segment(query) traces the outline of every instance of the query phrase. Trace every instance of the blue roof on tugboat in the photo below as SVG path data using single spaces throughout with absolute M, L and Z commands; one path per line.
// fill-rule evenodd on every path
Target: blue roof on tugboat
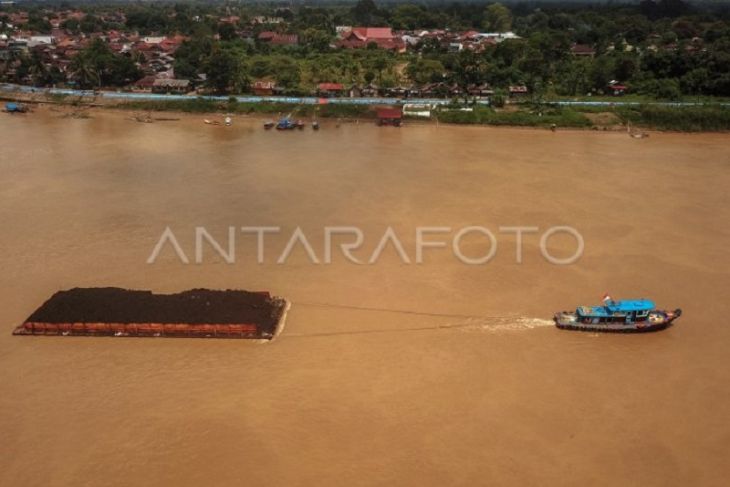
M 630 300 L 612 301 L 606 305 L 602 306 L 584 306 L 577 308 L 577 314 L 584 316 L 596 316 L 601 317 L 612 316 L 616 314 L 622 314 L 637 311 L 650 311 L 656 308 L 654 301 L 643 299 L 638 299 L 636 300 Z

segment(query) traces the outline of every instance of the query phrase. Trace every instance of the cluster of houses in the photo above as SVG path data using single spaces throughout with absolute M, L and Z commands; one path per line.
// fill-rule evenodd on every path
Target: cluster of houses
M 95 39 L 104 39 L 114 53 L 132 55 L 145 75 L 130 87 L 134 90 L 181 94 L 193 92 L 199 80 L 176 79 L 173 67 L 175 51 L 186 40 L 186 36 L 142 36 L 136 33 L 113 30 L 89 34 L 73 33 L 62 27 L 66 20 L 83 20 L 85 13 L 75 10 L 61 11 L 50 20 L 51 33 L 39 35 L 23 28 L 28 20 L 27 12 L 12 13 L 7 24 L 12 28 L 12 35 L 0 35 L 0 62 L 18 58 L 13 54 L 34 52 L 48 68 L 55 67 L 71 82 L 73 77 L 69 70 L 72 58 Z M 452 32 L 443 30 L 425 30 L 417 32 L 397 32 L 387 27 L 361 27 L 339 26 L 331 48 L 353 49 L 368 48 L 373 44 L 380 48 L 400 53 L 416 46 L 427 39 L 435 40 L 452 51 L 467 49 L 479 50 L 505 40 L 519 38 L 513 33 Z M 321 97 L 373 97 L 377 96 L 418 97 L 453 97 L 466 95 L 461 87 L 443 82 L 419 86 L 378 87 L 374 84 L 347 86 L 337 83 L 320 83 L 312 94 Z M 220 23 L 229 23 L 238 27 L 237 33 L 243 40 L 276 46 L 294 46 L 300 44 L 298 35 L 275 30 L 241 29 L 240 17 L 228 16 L 218 19 Z M 256 80 L 252 85 L 252 91 L 258 95 L 275 95 L 283 92 L 273 80 Z M 254 17 L 249 25 L 253 27 L 261 25 L 271 28 L 283 23 L 283 19 L 276 17 Z M 468 88 L 467 95 L 486 98 L 494 93 L 487 84 Z M 126 20 L 121 12 L 112 12 L 104 21 L 122 23 Z M 524 86 L 514 86 L 509 89 L 511 96 L 519 96 L 528 92 Z M 14 67 L 5 62 L 5 77 L 12 77 Z
M 71 79 L 68 69 L 74 56 L 94 40 L 98 38 L 105 40 L 113 52 L 124 54 L 135 54 L 142 71 L 149 75 L 144 81 L 151 87 L 153 83 L 152 78 L 173 78 L 174 53 L 184 40 L 185 36 L 142 36 L 138 34 L 112 30 L 88 34 L 74 33 L 62 27 L 65 22 L 71 20 L 82 21 L 86 14 L 77 10 L 59 11 L 53 18 L 47 18 L 52 28 L 48 34 L 39 34 L 25 29 L 29 15 L 25 12 L 16 12 L 8 14 L 8 20 L 4 26 L 6 31 L 10 30 L 12 34 L 0 34 L 0 62 L 18 58 L 19 54 L 36 54 L 48 68 L 57 68 L 67 79 Z M 126 21 L 124 13 L 113 11 L 96 17 L 104 22 L 122 24 Z M 5 72 L 0 74 L 12 78 L 16 66 L 5 62 Z
M 432 83 L 420 86 L 414 85 L 387 87 L 380 87 L 374 84 L 361 85 L 357 84 L 348 85 L 328 82 L 318 84 L 312 95 L 322 98 L 344 97 L 357 98 L 379 97 L 398 98 L 453 98 L 465 96 L 472 98 L 488 98 L 495 93 L 489 84 L 470 85 L 465 89 L 455 84 L 444 82 Z M 273 96 L 282 94 L 283 90 L 272 80 L 257 80 L 252 85 L 252 90 L 255 95 L 262 96 Z M 527 87 L 523 85 L 515 85 L 508 88 L 508 95 L 513 98 L 518 98 L 529 94 Z
M 452 52 L 456 52 L 466 49 L 481 52 L 487 47 L 509 39 L 520 39 L 514 32 L 488 33 L 481 33 L 476 31 L 456 32 L 441 29 L 413 31 L 395 31 L 387 27 L 361 27 L 339 26 L 336 29 L 339 38 L 333 45 L 334 47 L 349 48 L 365 48 L 372 44 L 380 48 L 401 53 L 405 52 L 410 48 L 416 48 L 423 43 L 430 40 Z
M 163 93 L 189 93 L 194 91 L 199 80 L 176 79 L 173 67 L 176 49 L 187 39 L 183 35 L 161 36 L 142 36 L 136 33 L 113 30 L 89 34 L 73 33 L 63 27 L 65 22 L 71 20 L 81 21 L 86 14 L 78 10 L 64 10 L 47 17 L 52 29 L 46 35 L 24 29 L 29 20 L 26 12 L 8 13 L 3 30 L 12 34 L 0 34 L 0 76 L 12 77 L 14 68 L 12 60 L 17 58 L 16 54 L 33 52 L 49 67 L 56 67 L 69 81 L 73 78 L 68 71 L 73 57 L 96 38 L 104 39 L 115 53 L 132 55 L 145 76 L 129 88 L 136 90 Z M 330 47 L 345 49 L 362 49 L 374 46 L 397 53 L 402 53 L 426 43 L 438 45 L 453 53 L 467 49 L 479 52 L 490 46 L 520 37 L 512 32 L 488 33 L 474 31 L 456 32 L 441 29 L 412 31 L 396 31 L 388 27 L 338 26 Z M 319 84 L 312 94 L 321 97 L 424 97 L 428 98 L 469 96 L 474 97 L 490 97 L 494 92 L 487 84 L 462 87 L 444 82 L 415 86 L 380 87 L 372 84 L 347 86 L 332 82 Z M 238 16 L 225 16 L 217 19 L 220 24 L 230 24 L 236 27 L 236 35 L 248 42 L 278 46 L 297 46 L 300 41 L 298 34 L 287 33 L 285 21 L 279 17 L 257 16 L 244 25 Z M 272 79 L 255 80 L 251 88 L 255 94 L 265 96 L 283 93 Z M 593 46 L 574 44 L 569 51 L 576 57 L 593 57 L 596 53 Z M 124 24 L 126 20 L 122 12 L 112 11 L 96 15 L 101 20 L 109 23 Z M 509 97 L 519 97 L 529 94 L 524 84 L 508 87 Z M 623 95 L 628 87 L 616 83 L 609 86 L 609 91 L 617 95 Z M 623 45 L 623 49 L 630 50 L 634 47 Z

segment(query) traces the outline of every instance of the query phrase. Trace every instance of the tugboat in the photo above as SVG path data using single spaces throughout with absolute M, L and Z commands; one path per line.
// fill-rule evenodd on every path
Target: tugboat
M 613 332 L 643 332 L 660 330 L 667 327 L 683 313 L 679 308 L 672 311 L 659 310 L 653 301 L 644 299 L 615 301 L 607 294 L 603 298 L 604 306 L 580 306 L 574 311 L 564 311 L 554 314 L 554 320 L 557 328 L 586 331 Z

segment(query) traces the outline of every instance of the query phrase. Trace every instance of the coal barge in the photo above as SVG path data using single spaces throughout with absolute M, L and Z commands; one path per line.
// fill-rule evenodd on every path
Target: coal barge
M 271 296 L 268 292 L 253 292 L 238 290 L 217 290 L 195 289 L 174 294 L 155 294 L 149 291 L 130 290 L 118 288 L 77 288 L 69 290 L 57 292 L 13 331 L 14 335 L 106 336 L 125 337 L 164 337 L 273 339 L 283 328 L 290 302 L 285 299 Z

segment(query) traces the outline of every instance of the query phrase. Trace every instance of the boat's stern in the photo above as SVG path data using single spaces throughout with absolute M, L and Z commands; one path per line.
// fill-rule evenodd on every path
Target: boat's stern
M 578 318 L 576 312 L 564 311 L 560 311 L 555 313 L 553 319 L 557 327 L 564 327 L 573 325 L 577 322 Z

